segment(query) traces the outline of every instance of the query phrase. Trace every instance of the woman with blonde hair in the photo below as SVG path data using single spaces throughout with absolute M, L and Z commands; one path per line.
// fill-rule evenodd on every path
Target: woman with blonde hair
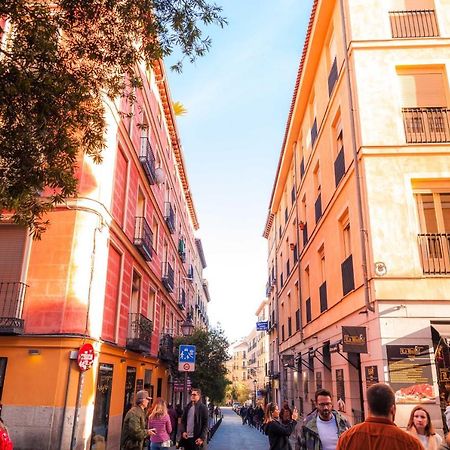
M 276 403 L 272 402 L 267 405 L 265 412 L 265 415 L 263 428 L 266 435 L 268 435 L 269 440 L 270 450 L 291 450 L 292 447 L 289 441 L 289 437 L 294 430 L 297 423 L 298 411 L 294 408 L 291 419 L 286 423 L 280 423 L 280 412 Z
M 169 414 L 168 413 L 166 402 L 161 398 L 157 398 L 149 415 L 148 422 L 148 429 L 154 430 L 155 434 L 150 437 L 149 450 L 159 450 L 163 448 L 171 446 L 170 435 L 172 428 Z
M 426 450 L 439 450 L 439 448 L 442 443 L 442 439 L 440 435 L 436 434 L 428 411 L 423 407 L 419 405 L 412 409 L 407 427 L 407 431 L 418 439 Z

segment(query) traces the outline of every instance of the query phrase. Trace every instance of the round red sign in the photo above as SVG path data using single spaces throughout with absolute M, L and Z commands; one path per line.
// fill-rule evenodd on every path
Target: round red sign
M 85 343 L 87 344 L 82 345 L 79 350 L 78 353 L 77 362 L 79 367 L 81 371 L 85 371 L 91 368 L 93 364 L 95 355 L 93 346 L 89 343 Z

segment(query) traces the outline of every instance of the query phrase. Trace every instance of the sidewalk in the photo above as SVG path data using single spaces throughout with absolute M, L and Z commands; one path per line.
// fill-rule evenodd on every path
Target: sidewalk
M 235 449 L 258 450 L 267 450 L 269 447 L 268 439 L 265 435 L 253 428 L 246 425 L 242 425 L 242 420 L 230 407 L 220 407 L 224 417 L 221 424 L 211 440 L 208 444 L 208 450 L 228 450 Z

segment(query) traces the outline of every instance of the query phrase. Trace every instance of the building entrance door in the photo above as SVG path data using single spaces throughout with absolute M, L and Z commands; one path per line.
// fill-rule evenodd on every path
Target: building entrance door
M 123 416 L 124 418 L 129 409 L 133 406 L 134 402 L 134 395 L 136 383 L 136 367 L 128 366 L 127 367 L 125 386 L 125 394 L 124 399 Z
M 99 369 L 93 419 L 91 448 L 98 448 L 98 444 L 101 442 L 106 442 L 108 434 L 109 413 L 110 409 L 112 387 L 113 371 L 113 365 L 109 364 L 101 363 Z

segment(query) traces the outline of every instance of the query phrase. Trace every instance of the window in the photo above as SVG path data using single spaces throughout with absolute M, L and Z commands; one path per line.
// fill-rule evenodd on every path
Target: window
M 140 300 L 141 288 L 141 277 L 137 272 L 133 270 L 132 281 L 131 298 L 130 309 L 130 313 L 139 313 L 140 311 L 140 304 L 141 298 Z
M 150 287 L 149 291 L 148 306 L 148 311 L 147 315 L 150 320 L 154 323 L 154 318 L 156 307 L 156 292 L 154 288 Z
M 158 253 L 158 249 L 159 233 L 159 227 L 158 222 L 155 216 L 154 216 L 152 221 L 152 225 L 153 243 L 153 248 L 156 253 Z
M 440 192 L 420 193 L 416 194 L 416 198 L 419 216 L 419 221 L 422 234 L 423 233 L 441 233 L 443 234 L 450 233 L 450 190 L 448 193 Z

